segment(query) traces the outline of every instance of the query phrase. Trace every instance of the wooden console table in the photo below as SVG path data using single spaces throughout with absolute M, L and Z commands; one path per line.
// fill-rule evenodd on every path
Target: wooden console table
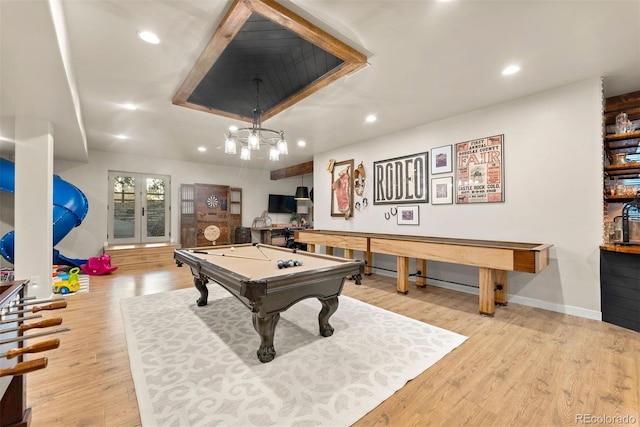
M 286 240 L 284 234 L 284 229 L 289 227 L 292 231 L 307 230 L 302 227 L 294 227 L 289 224 L 276 224 L 275 226 L 267 227 L 256 227 L 251 229 L 252 231 L 256 231 L 260 232 L 260 243 L 277 246 L 285 246 Z
M 407 236 L 370 233 L 317 230 L 298 230 L 295 234 L 296 241 L 308 243 L 308 251 L 315 252 L 315 245 L 325 245 L 328 254 L 333 254 L 333 247 L 344 248 L 344 258 L 352 258 L 354 250 L 363 251 L 366 263 L 365 274 L 371 274 L 372 253 L 378 253 L 397 256 L 397 292 L 407 294 L 409 287 L 409 258 L 416 258 L 416 268 L 423 274 L 415 280 L 418 287 L 426 286 L 427 260 L 474 266 L 479 267 L 479 314 L 493 316 L 496 304 L 507 305 L 507 271 L 538 273 L 548 266 L 550 244 L 510 242 L 418 236 Z

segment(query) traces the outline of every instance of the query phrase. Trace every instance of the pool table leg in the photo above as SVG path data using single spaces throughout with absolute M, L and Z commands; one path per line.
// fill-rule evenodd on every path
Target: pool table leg
M 261 344 L 257 352 L 258 359 L 262 362 L 265 363 L 272 361 L 275 357 L 276 353 L 273 343 L 275 329 L 280 318 L 279 312 L 264 318 L 258 316 L 258 313 L 253 313 L 252 317 L 254 329 L 258 332 L 261 340 Z
M 208 281 L 206 278 L 198 277 L 194 277 L 194 284 L 196 288 L 200 293 L 200 297 L 197 301 L 197 306 L 203 306 L 207 305 L 208 299 L 208 290 L 206 285 Z
M 336 311 L 338 307 L 338 297 L 334 296 L 326 299 L 322 299 L 318 298 L 322 305 L 322 308 L 318 316 L 319 324 L 319 330 L 320 334 L 324 337 L 328 337 L 332 335 L 335 329 L 329 324 L 329 319 Z

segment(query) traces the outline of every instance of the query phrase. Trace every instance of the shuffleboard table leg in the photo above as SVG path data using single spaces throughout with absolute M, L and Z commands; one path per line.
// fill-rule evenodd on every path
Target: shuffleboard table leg
M 407 294 L 409 290 L 409 258 L 400 256 L 397 256 L 397 293 Z
M 501 270 L 495 270 L 495 304 L 500 305 L 507 306 L 507 271 Z
M 257 352 L 258 359 L 262 362 L 265 363 L 272 361 L 275 357 L 276 353 L 273 343 L 275 329 L 280 318 L 279 312 L 264 318 L 258 316 L 258 313 L 252 313 L 252 317 L 254 329 L 258 332 L 261 340 L 261 344 Z
M 196 288 L 200 293 L 200 297 L 197 301 L 197 306 L 203 306 L 207 305 L 208 301 L 208 290 L 206 285 L 208 280 L 200 277 L 194 277 L 194 284 Z
M 364 274 L 368 276 L 373 274 L 372 273 L 373 257 L 373 253 L 368 251 L 367 250 L 364 254 L 365 262 L 364 270 Z
M 496 274 L 494 269 L 481 267 L 479 269 L 479 313 L 483 315 L 494 316 L 495 308 L 495 292 L 494 287 Z
M 329 324 L 329 318 L 335 313 L 337 309 L 339 304 L 337 295 L 326 299 L 322 299 L 318 298 L 322 306 L 321 310 L 318 316 L 319 325 L 319 329 L 320 335 L 324 337 L 328 337 L 332 335 L 335 329 Z
M 427 261 L 424 259 L 416 259 L 416 267 L 417 271 L 416 280 L 416 286 L 419 288 L 424 288 L 427 284 L 426 280 L 427 272 Z

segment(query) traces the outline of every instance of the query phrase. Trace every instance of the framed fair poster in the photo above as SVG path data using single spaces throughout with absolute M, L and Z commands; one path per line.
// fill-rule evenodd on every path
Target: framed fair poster
M 453 161 L 452 156 L 452 145 L 443 146 L 431 149 L 431 171 L 432 175 L 436 174 L 452 172 L 452 165 Z
M 488 137 L 455 144 L 456 166 L 456 204 L 462 204 L 504 202 L 504 178 L 503 145 L 504 134 Z
M 331 196 L 331 216 L 345 217 L 346 220 L 353 214 L 354 198 L 354 184 L 353 179 L 354 159 L 333 163 L 332 175 Z
M 431 180 L 432 204 L 436 205 L 439 204 L 453 204 L 453 177 L 442 177 L 440 178 L 434 178 Z

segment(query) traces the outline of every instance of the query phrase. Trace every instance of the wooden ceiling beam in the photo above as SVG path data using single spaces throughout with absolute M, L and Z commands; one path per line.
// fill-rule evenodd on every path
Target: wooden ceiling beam
M 270 180 L 276 180 L 296 176 L 313 173 L 313 160 L 308 162 L 299 164 L 272 171 L 270 173 Z

